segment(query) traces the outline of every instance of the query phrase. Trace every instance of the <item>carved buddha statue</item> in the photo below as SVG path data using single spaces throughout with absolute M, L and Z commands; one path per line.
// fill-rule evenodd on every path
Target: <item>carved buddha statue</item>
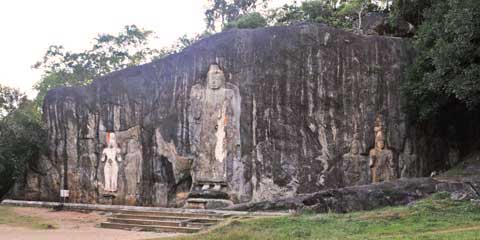
M 194 157 L 192 169 L 192 179 L 194 185 L 202 185 L 202 189 L 209 189 L 211 185 L 212 188 L 219 189 L 226 185 L 229 177 L 228 170 L 232 168 L 227 165 L 233 163 L 232 159 L 236 156 L 237 146 L 240 146 L 239 139 L 239 99 L 232 89 L 226 88 L 225 75 L 221 68 L 216 64 L 211 64 L 207 74 L 207 83 L 205 87 L 200 84 L 194 85 L 191 90 L 190 97 L 189 113 L 190 131 L 191 150 Z

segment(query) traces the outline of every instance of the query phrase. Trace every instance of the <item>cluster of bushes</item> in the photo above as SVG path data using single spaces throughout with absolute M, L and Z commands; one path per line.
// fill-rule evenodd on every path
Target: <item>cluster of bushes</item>
M 0 86 L 0 120 L 0 199 L 5 195 L 17 180 L 21 180 L 25 173 L 27 167 L 33 168 L 38 157 L 45 152 L 46 134 L 41 119 L 41 115 L 35 103 L 29 100 L 17 90 L 2 86 Z

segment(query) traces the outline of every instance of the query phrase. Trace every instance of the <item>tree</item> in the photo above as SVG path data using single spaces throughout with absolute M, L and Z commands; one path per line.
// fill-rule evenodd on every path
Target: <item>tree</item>
M 355 13 L 358 15 L 358 30 L 360 30 L 362 25 L 362 18 L 364 13 L 371 1 L 369 0 L 353 0 L 344 5 L 345 6 L 341 9 L 344 14 Z
M 407 101 L 407 107 L 414 116 L 424 120 L 448 115 L 450 109 L 465 109 L 465 111 L 475 111 L 480 105 L 480 2 L 476 0 L 447 0 L 443 1 L 436 1 L 431 8 L 427 8 L 423 15 L 424 20 L 419 29 L 414 44 L 417 54 L 416 60 L 408 69 L 407 79 L 403 84 L 402 89 Z
M 63 46 L 54 45 L 49 47 L 42 60 L 36 63 L 33 67 L 37 69 L 43 70 L 44 74 L 41 80 L 35 84 L 34 88 L 39 91 L 36 100 L 37 103 L 40 107 L 48 90 L 58 87 L 71 86 L 83 86 L 91 83 L 94 78 L 105 74 L 131 66 L 138 65 L 162 56 L 168 52 L 149 48 L 148 44 L 153 32 L 142 29 L 134 25 L 124 27 L 123 31 L 116 35 L 106 34 L 100 34 L 94 40 L 93 46 L 89 49 L 84 51 L 78 52 L 65 51 Z
M 200 34 L 194 34 L 196 35 L 190 37 L 186 35 L 186 34 L 178 38 L 177 40 L 171 47 L 160 50 L 161 54 L 159 55 L 164 56 L 171 54 L 178 53 L 200 40 L 205 38 L 211 35 L 211 33 L 207 31 L 206 31 Z
M 227 24 L 236 20 L 241 16 L 243 16 L 256 10 L 258 0 L 210 0 L 210 6 L 205 12 L 207 26 L 206 27 L 208 31 L 216 32 L 219 24 L 222 30 Z M 265 4 L 268 0 L 261 0 L 261 2 Z
M 238 19 L 234 21 L 227 24 L 224 28 L 224 29 L 237 28 L 243 29 L 248 28 L 255 28 L 264 27 L 267 25 L 267 21 L 260 13 L 256 12 L 252 12 L 239 17 Z
M 424 11 L 432 6 L 433 0 L 397 0 L 393 2 L 391 17 L 392 16 L 394 20 L 402 19 L 410 23 L 416 27 L 421 25 L 424 19 Z
M 350 17 L 351 13 L 344 10 L 349 6 L 346 1 L 340 1 L 318 0 L 314 1 L 308 1 L 302 2 L 301 9 L 304 14 L 307 21 L 311 22 L 315 22 L 327 24 L 334 27 L 348 29 L 352 28 L 352 17 Z
M 41 115 L 36 106 L 33 102 L 26 99 L 18 90 L 10 89 L 10 92 L 14 92 L 18 94 L 18 98 L 6 98 L 7 100 L 1 109 L 8 113 L 0 118 L 0 199 L 6 194 L 16 181 L 22 177 L 25 172 L 26 167 L 33 167 L 35 162 L 41 154 L 45 151 L 46 135 L 41 119 Z M 8 88 L 0 86 L 2 90 Z
M 360 0 L 306 0 L 299 5 L 295 2 L 294 4 L 290 5 L 287 4 L 280 8 L 271 11 L 269 15 L 270 22 L 281 25 L 290 24 L 297 21 L 304 22 L 314 22 L 327 24 L 334 27 L 346 29 L 352 29 L 355 21 L 358 21 L 357 26 L 359 29 L 362 23 L 362 18 L 366 12 L 385 10 L 389 7 L 389 1 L 385 0 L 384 6 L 376 5 L 384 1 Z
M 269 22 L 273 23 L 275 25 L 287 25 L 291 24 L 296 21 L 300 21 L 304 20 L 305 16 L 297 2 L 292 3 L 294 4 L 285 4 L 281 7 L 274 9 L 269 10 L 269 13 L 267 17 Z
M 12 111 L 18 107 L 21 102 L 25 101 L 26 97 L 24 94 L 23 94 L 17 89 L 12 88 L 5 86 L 0 85 L 0 119 L 4 117 Z

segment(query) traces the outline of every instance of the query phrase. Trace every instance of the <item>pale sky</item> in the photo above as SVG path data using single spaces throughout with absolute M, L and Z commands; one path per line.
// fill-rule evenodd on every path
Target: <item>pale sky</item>
M 179 37 L 185 34 L 190 36 L 203 31 L 205 27 L 204 14 L 207 0 L 86 0 L 0 0 L 0 84 L 18 88 L 32 97 L 36 96 L 31 86 L 41 78 L 41 72 L 30 68 L 34 63 L 40 60 L 50 45 L 63 45 L 66 50 L 78 51 L 89 48 L 94 37 L 101 33 L 117 34 L 126 25 L 134 24 L 145 29 L 155 31 L 157 38 L 152 43 L 152 47 L 159 48 L 173 44 Z M 293 0 L 273 0 L 272 7 L 293 2 Z

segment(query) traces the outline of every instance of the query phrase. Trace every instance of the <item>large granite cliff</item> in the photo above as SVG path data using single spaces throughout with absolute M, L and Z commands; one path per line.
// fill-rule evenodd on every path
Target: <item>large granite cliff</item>
M 212 152 L 214 158 L 223 155 L 225 168 L 221 171 L 229 199 L 235 202 L 259 201 L 310 193 L 325 189 L 371 182 L 368 162 L 378 138 L 383 140 L 393 163 L 392 170 L 395 177 L 425 176 L 431 169 L 427 156 L 428 140 L 409 128 L 401 106 L 400 84 L 406 64 L 411 60 L 412 55 L 403 39 L 378 36 L 357 35 L 322 25 L 300 24 L 294 26 L 247 30 L 233 30 L 221 33 L 200 41 L 180 53 L 140 66 L 128 68 L 99 78 L 87 87 L 53 89 L 46 97 L 43 109 L 48 131 L 49 154 L 40 159 L 38 166 L 41 172 L 28 174 L 25 193 L 28 199 L 57 200 L 61 189 L 70 189 L 70 202 L 168 206 L 181 206 L 197 178 L 217 167 L 201 161 Z M 218 123 L 212 124 L 216 120 L 215 97 L 209 91 L 207 73 L 211 64 L 217 64 L 226 77 L 226 83 L 219 87 L 227 104 Z M 117 171 L 115 191 L 107 191 L 112 187 L 103 179 L 112 178 L 105 168 L 110 155 L 116 164 L 113 168 Z M 218 144 L 223 144 L 224 149 L 219 151 Z M 109 146 L 113 138 L 116 145 Z M 218 131 L 219 126 L 226 131 Z

